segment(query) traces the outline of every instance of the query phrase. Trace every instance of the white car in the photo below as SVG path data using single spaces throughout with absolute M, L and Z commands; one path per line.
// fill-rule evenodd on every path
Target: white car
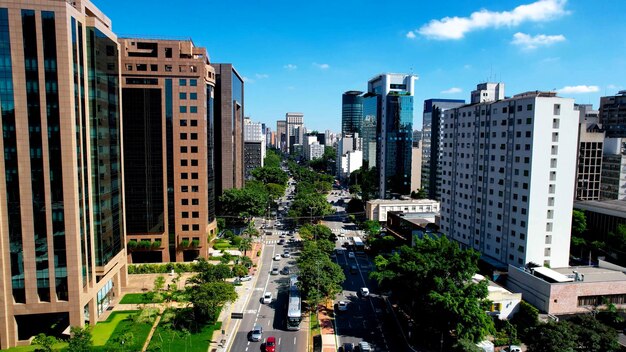
M 265 292 L 262 299 L 262 303 L 265 304 L 270 304 L 272 301 L 272 293 L 270 292 Z
M 249 281 L 253 280 L 252 279 L 252 276 L 248 275 L 244 276 L 238 278 L 240 282 Z
M 274 261 L 278 261 L 281 260 L 281 256 L 280 254 L 276 254 L 273 259 Z
M 344 301 L 339 301 L 337 304 L 338 311 L 347 311 L 348 309 L 348 302 Z
M 353 259 L 355 259 L 355 255 L 354 252 L 348 252 L 348 258 Z
M 360 289 L 360 293 L 362 297 L 368 297 L 370 292 L 369 293 L 369 289 L 367 287 L 363 287 Z
M 290 252 L 287 250 L 285 250 L 282 255 L 284 258 L 289 258 L 290 256 Z

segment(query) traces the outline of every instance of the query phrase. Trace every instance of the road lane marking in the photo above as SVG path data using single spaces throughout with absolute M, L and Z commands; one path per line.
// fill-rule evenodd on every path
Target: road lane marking
M 281 341 L 281 340 L 280 336 L 278 340 L 278 345 L 280 345 Z
M 297 340 L 296 336 L 295 338 L 294 336 L 294 346 L 296 344 Z
M 266 325 L 270 326 L 271 322 L 271 319 L 268 319 L 268 324 Z

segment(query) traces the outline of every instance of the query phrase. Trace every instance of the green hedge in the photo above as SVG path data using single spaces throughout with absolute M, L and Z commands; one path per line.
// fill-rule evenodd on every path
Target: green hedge
M 169 273 L 173 270 L 176 272 L 198 272 L 197 263 L 167 263 L 163 264 L 128 264 L 128 274 L 140 274 L 163 273 Z

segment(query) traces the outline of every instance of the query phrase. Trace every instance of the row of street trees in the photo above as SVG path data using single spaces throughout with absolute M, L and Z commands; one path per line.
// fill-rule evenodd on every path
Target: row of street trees
M 293 219 L 300 223 L 313 222 L 318 219 L 333 213 L 332 207 L 327 201 L 326 194 L 331 191 L 334 180 L 332 176 L 316 172 L 309 168 L 301 166 L 291 160 L 288 165 L 293 177 L 296 182 L 294 199 L 291 205 L 288 213 L 288 217 Z

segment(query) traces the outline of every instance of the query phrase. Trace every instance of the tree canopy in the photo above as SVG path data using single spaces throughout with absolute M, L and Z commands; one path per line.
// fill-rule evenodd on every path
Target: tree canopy
M 342 291 L 342 284 L 345 280 L 345 275 L 342 268 L 336 263 L 332 261 L 323 247 L 325 246 L 312 241 L 305 240 L 303 249 L 297 261 L 300 272 L 299 277 L 299 284 L 303 292 L 304 298 L 308 302 L 310 307 L 316 307 L 322 300 L 334 298 L 336 294 Z
M 221 282 L 210 282 L 190 287 L 189 292 L 190 301 L 193 305 L 194 319 L 199 322 L 207 322 L 216 320 L 221 308 L 225 303 L 235 301 L 237 298 L 237 294 L 234 287 L 231 283 Z
M 488 293 L 486 280 L 477 284 L 472 282 L 473 275 L 477 272 L 479 253 L 472 250 L 461 250 L 457 244 L 443 237 L 416 239 L 415 247 L 403 246 L 395 254 L 388 257 L 379 256 L 375 258 L 376 270 L 370 274 L 381 285 L 391 288 L 393 293 L 416 324 L 414 333 L 427 339 L 451 332 L 459 339 L 467 339 L 478 343 L 485 335 L 495 332 L 493 322 L 485 313 L 491 304 L 486 299 Z

